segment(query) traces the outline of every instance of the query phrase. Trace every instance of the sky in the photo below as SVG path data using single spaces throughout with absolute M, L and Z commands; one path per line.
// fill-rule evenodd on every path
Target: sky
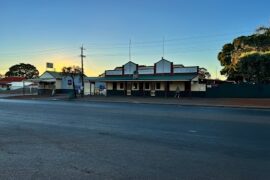
M 58 71 L 64 66 L 80 65 L 80 46 L 85 45 L 85 71 L 88 76 L 96 76 L 109 69 L 113 69 L 117 66 L 121 66 L 129 61 L 129 44 L 131 40 L 131 60 L 136 63 L 144 65 L 152 65 L 163 57 L 169 61 L 187 66 L 199 66 L 207 68 L 210 72 L 213 78 L 225 79 L 218 73 L 222 69 L 216 57 L 223 45 L 232 41 L 235 37 L 252 34 L 258 26 L 264 25 L 270 26 L 270 0 L 0 0 L 0 74 L 4 74 L 10 66 L 19 63 L 29 63 L 35 65 L 42 74 L 46 69 L 46 62 L 52 62 Z M 164 41 L 164 55 L 163 52 L 163 39 Z

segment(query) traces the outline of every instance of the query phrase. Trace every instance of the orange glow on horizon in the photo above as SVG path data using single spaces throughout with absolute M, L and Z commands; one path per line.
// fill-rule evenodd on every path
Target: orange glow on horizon
M 53 58 L 58 60 L 44 62 L 40 63 L 37 65 L 36 66 L 40 73 L 40 75 L 44 73 L 47 70 L 52 71 L 61 72 L 63 67 L 73 66 L 77 66 L 81 67 L 80 60 L 76 59 L 77 60 L 72 59 L 62 58 Z M 91 68 L 90 69 L 87 63 L 85 63 L 84 66 L 84 73 L 88 76 L 97 76 L 101 74 L 106 70 L 101 67 Z M 48 62 L 53 63 L 54 67 L 53 69 L 47 69 L 46 67 L 46 63 Z

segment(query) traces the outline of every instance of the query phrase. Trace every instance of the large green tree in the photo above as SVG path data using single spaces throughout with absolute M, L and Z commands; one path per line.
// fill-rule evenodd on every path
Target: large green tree
M 266 52 L 270 51 L 270 27 L 263 27 L 265 26 L 258 28 L 255 33 L 249 36 L 241 36 L 234 39 L 232 43 L 225 44 L 222 49 L 220 53 L 219 51 L 218 58 L 219 62 L 220 61 L 221 66 L 223 66 L 223 69 L 221 70 L 221 74 L 227 76 L 229 80 L 238 80 L 242 79 L 241 74 L 237 72 L 237 65 L 241 58 L 249 54 L 256 53 Z
M 39 72 L 36 68 L 36 67 L 30 64 L 19 63 L 21 64 L 12 65 L 14 66 L 10 67 L 8 72 L 6 72 L 5 76 L 9 77 L 12 76 L 20 77 L 24 77 L 28 79 L 37 78 L 39 76 Z
M 237 74 L 242 77 L 244 78 L 242 79 L 248 82 L 259 83 L 269 83 L 270 81 L 270 53 L 254 53 L 245 56 L 241 58 L 240 59 L 239 63 L 237 65 Z

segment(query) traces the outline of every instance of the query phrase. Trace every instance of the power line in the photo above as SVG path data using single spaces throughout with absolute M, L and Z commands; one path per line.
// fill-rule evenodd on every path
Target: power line
M 197 36 L 191 36 L 180 38 L 164 39 L 161 41 L 150 41 L 136 42 L 132 42 L 132 45 L 137 48 L 144 48 L 148 47 L 151 48 L 156 47 L 161 44 L 162 44 L 163 47 L 165 43 L 169 45 L 172 45 L 172 43 L 179 43 L 182 41 L 193 39 L 201 41 L 203 39 L 204 39 L 208 42 L 212 41 L 204 38 L 216 38 L 212 40 L 215 41 L 217 40 L 216 37 L 224 37 L 238 33 L 244 33 L 243 31 L 241 32 L 228 33 L 207 35 Z M 28 55 L 37 55 L 50 54 L 54 52 L 64 52 L 68 50 L 75 50 L 75 48 L 55 48 L 53 49 L 39 50 L 35 51 L 17 52 L 7 52 L 9 53 L 4 52 L 0 53 L 0 55 L 8 56 L 12 56 L 21 55 L 19 56 Z M 129 45 L 126 43 L 108 43 L 112 45 L 108 47 L 102 46 L 101 48 L 100 45 L 91 43 L 89 43 L 89 46 L 92 46 L 91 49 L 101 50 L 104 49 L 120 49 L 125 48 Z M 164 53 L 163 51 L 163 57 L 164 55 L 165 51 Z M 174 47 L 176 46 L 178 45 L 174 45 Z M 247 32 L 248 31 L 244 32 L 247 33 Z M 187 44 L 186 42 L 185 45 Z
M 165 42 L 174 41 L 178 41 L 194 39 L 205 38 L 213 37 L 217 37 L 233 35 L 240 33 L 243 34 L 247 33 L 251 33 L 254 31 L 239 31 L 237 32 L 223 33 L 207 35 L 189 36 L 178 38 L 174 38 L 168 39 L 167 38 Z M 160 43 L 160 44 L 164 41 L 162 40 L 155 40 L 153 41 L 143 41 L 139 42 L 133 41 L 132 45 L 149 44 L 155 44 Z M 114 46 L 128 45 L 125 43 L 105 43 L 101 44 L 101 43 L 98 45 L 98 43 L 94 44 L 95 43 L 89 43 L 89 46 L 95 46 L 104 45 L 108 44 Z
M 60 50 L 69 50 L 74 49 L 75 51 L 75 48 L 70 48 L 71 46 L 70 47 L 58 48 L 49 49 L 41 50 L 32 51 L 28 51 L 14 52 L 16 53 L 12 52 L 0 52 L 0 55 L 16 54 L 33 54 L 38 53 L 36 54 L 41 54 L 45 53 L 44 54 L 56 51 L 57 52 Z
M 176 52 L 184 50 L 183 51 L 191 50 L 192 52 L 199 51 L 203 46 L 204 50 L 206 46 L 197 45 L 192 44 L 192 46 L 183 45 L 179 47 L 175 46 L 172 46 L 175 48 L 167 48 L 168 50 L 167 49 L 168 54 L 174 53 L 176 50 Z M 118 51 L 120 52 L 108 53 L 94 53 L 88 55 L 90 56 L 124 56 L 123 51 Z M 160 52 L 159 48 L 157 45 L 155 49 L 153 49 L 153 48 L 149 50 L 145 51 L 145 49 L 140 49 L 136 48 L 134 52 L 136 53 L 134 54 L 145 54 L 147 51 L 147 54 L 152 54 L 154 52 Z M 211 42 L 211 47 L 214 44 L 221 44 L 218 42 Z M 219 48 L 213 48 L 217 50 Z M 165 51 L 164 54 L 165 56 Z
M 169 51 L 168 55 L 169 54 L 181 54 L 185 53 L 183 54 L 190 53 L 199 53 L 203 51 L 212 50 L 210 51 L 215 50 L 216 52 L 217 48 L 205 48 L 197 49 L 197 50 L 191 47 L 190 48 L 184 49 L 179 49 L 175 51 Z M 89 54 L 89 56 L 94 57 L 126 57 L 125 53 L 119 53 L 105 54 L 101 53 L 103 54 Z M 136 56 L 150 55 L 154 53 L 152 52 L 147 51 L 147 53 L 143 52 L 145 53 L 135 53 L 137 54 Z M 156 50 L 157 53 L 160 50 Z
M 149 47 L 150 48 L 155 47 L 159 47 L 157 46 L 163 45 L 163 41 L 157 41 L 154 43 L 143 43 L 145 44 L 140 43 L 140 44 L 132 42 L 133 47 L 138 48 L 145 48 Z M 219 41 L 223 40 L 225 41 L 229 41 L 228 38 L 223 38 L 227 36 L 220 36 L 213 39 L 211 39 L 215 37 L 212 37 L 208 39 L 201 39 L 199 38 L 195 39 L 195 41 L 200 42 L 206 42 L 215 41 L 219 40 Z M 181 43 L 181 45 L 185 44 L 193 43 L 194 45 L 194 41 L 190 42 L 186 42 L 184 43 L 179 40 L 180 41 L 176 41 L 176 39 L 172 40 L 173 39 L 169 40 L 164 40 L 164 44 L 165 42 L 167 47 L 168 46 L 170 45 L 177 46 L 174 44 Z M 96 50 L 109 49 L 123 49 L 127 47 L 129 45 L 124 45 L 126 46 L 114 46 L 108 47 L 110 46 L 104 47 L 91 47 L 91 48 Z M 187 38 L 186 40 L 188 40 Z M 220 39 L 221 38 L 223 39 Z

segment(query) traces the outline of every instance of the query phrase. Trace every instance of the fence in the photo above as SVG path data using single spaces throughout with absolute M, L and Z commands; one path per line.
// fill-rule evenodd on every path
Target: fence
M 33 87 L 29 86 L 31 87 L 28 86 L 23 88 L 21 87 L 14 87 L 14 86 L 11 88 L 1 88 L 0 90 L 0 94 L 10 94 L 25 95 L 23 94 L 32 95 L 37 95 L 38 91 L 38 88 L 37 87 Z
M 270 98 L 270 84 L 222 84 L 215 87 L 207 88 L 207 90 L 205 96 L 205 97 L 212 98 Z

